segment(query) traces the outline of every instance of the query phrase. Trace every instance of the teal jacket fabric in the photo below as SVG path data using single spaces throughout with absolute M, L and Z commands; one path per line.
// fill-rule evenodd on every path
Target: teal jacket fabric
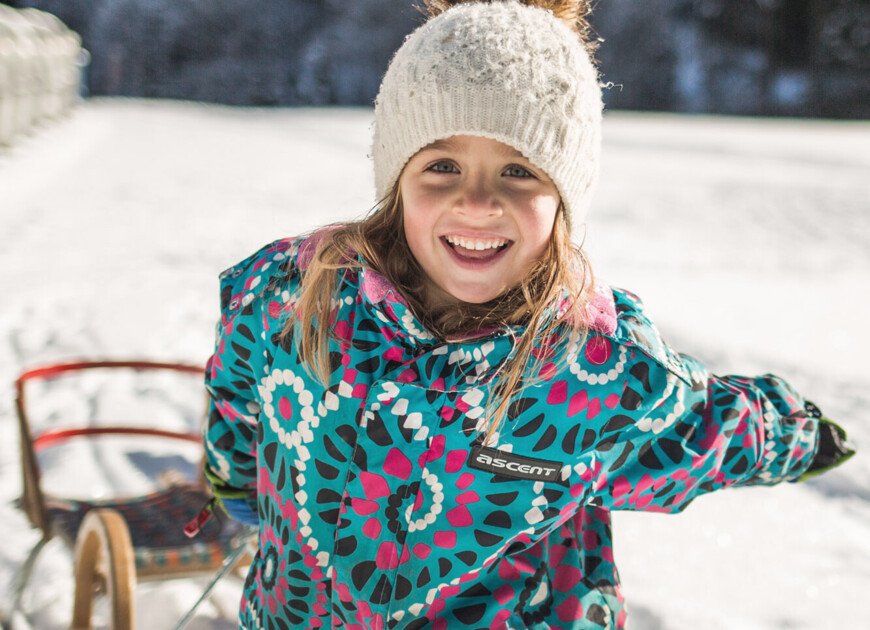
M 287 239 L 273 243 L 222 275 L 222 311 L 215 352 L 208 365 L 207 385 L 213 399 L 205 435 L 207 462 L 217 495 L 240 491 L 259 519 L 259 548 L 243 592 L 241 627 L 286 630 L 293 628 L 624 628 L 627 617 L 613 555 L 610 515 L 613 510 L 681 511 L 700 494 L 728 487 L 796 480 L 810 465 L 818 442 L 819 413 L 808 413 L 804 399 L 779 377 L 714 376 L 695 359 L 673 352 L 644 313 L 640 300 L 629 292 L 600 286 L 588 310 L 590 329 L 586 336 L 567 333 L 539 350 L 545 357 L 536 382 L 513 399 L 506 422 L 491 443 L 481 443 L 487 397 L 501 366 L 510 358 L 522 329 L 506 329 L 458 342 L 436 342 L 385 279 L 370 270 L 341 272 L 329 383 L 324 386 L 307 372 L 282 330 L 292 313 L 299 280 L 315 246 L 311 239 Z

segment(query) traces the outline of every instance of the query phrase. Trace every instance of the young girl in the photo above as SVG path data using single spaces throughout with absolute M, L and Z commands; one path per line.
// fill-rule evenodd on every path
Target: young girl
M 664 342 L 634 294 L 595 283 L 581 252 L 570 243 L 570 225 L 582 223 L 597 178 L 602 106 L 598 75 L 590 60 L 585 1 L 459 2 L 428 0 L 429 20 L 408 37 L 391 62 L 376 100 L 373 153 L 379 208 L 365 220 L 273 243 L 222 275 L 222 312 L 216 351 L 207 368 L 212 404 L 206 435 L 207 468 L 214 493 L 229 514 L 259 527 L 259 548 L 244 590 L 240 616 L 242 628 L 624 628 L 626 615 L 612 552 L 610 510 L 621 509 L 679 512 L 700 494 L 732 486 L 799 480 L 834 466 L 850 456 L 842 431 L 778 377 L 713 377 L 697 360 L 676 353 Z

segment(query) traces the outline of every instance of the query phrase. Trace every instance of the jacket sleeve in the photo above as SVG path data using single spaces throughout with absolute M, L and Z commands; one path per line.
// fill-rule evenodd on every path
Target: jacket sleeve
M 701 363 L 682 354 L 679 358 L 686 380 L 658 365 L 650 370 L 631 370 L 643 382 L 630 382 L 628 386 L 642 392 L 633 422 L 621 420 L 617 439 L 613 439 L 603 460 L 593 502 L 610 508 L 679 512 L 700 494 L 731 486 L 766 485 L 799 480 L 813 464 L 819 450 L 821 415 L 782 379 L 773 375 L 753 377 L 711 375 Z M 825 462 L 825 469 L 841 463 L 846 458 L 837 456 Z
M 264 312 L 265 292 L 274 286 L 276 260 L 284 257 L 279 244 L 272 244 L 221 274 L 221 316 L 217 328 L 215 350 L 207 365 L 206 384 L 210 399 L 207 425 L 203 434 L 206 456 L 205 473 L 215 496 L 220 502 L 231 501 L 233 506 L 240 507 L 239 500 L 244 500 L 256 515 L 257 461 L 257 430 L 261 401 L 257 385 L 271 360 L 266 341 L 270 334 Z
M 207 424 L 204 435 L 206 459 L 206 476 L 212 487 L 213 492 L 218 499 L 244 497 L 250 505 L 256 506 L 256 444 L 257 420 L 260 408 L 255 385 L 255 369 L 250 358 L 258 352 L 253 346 L 252 331 L 242 312 L 231 314 L 223 313 L 217 331 L 215 351 L 207 366 L 206 385 L 210 399 Z

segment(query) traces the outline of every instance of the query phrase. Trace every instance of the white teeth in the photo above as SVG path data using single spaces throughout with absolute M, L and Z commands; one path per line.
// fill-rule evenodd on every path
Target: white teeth
M 474 239 L 457 236 L 445 236 L 446 240 L 453 245 L 457 245 L 466 249 L 482 251 L 487 249 L 498 248 L 504 245 L 508 241 L 505 239 Z

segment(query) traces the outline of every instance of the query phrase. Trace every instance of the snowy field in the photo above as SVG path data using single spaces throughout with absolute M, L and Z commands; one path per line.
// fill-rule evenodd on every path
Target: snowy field
M 616 113 L 606 116 L 603 181 L 584 238 L 600 278 L 638 293 L 672 346 L 707 361 L 719 373 L 774 372 L 786 377 L 831 417 L 845 424 L 861 453 L 842 469 L 801 485 L 733 490 L 700 499 L 682 516 L 619 513 L 614 518 L 616 549 L 633 630 L 867 629 L 870 615 L 870 346 L 865 329 L 870 300 L 870 123 L 767 121 Z M 0 467 L 0 605 L 9 603 L 9 581 L 38 536 L 13 504 L 21 485 L 11 383 L 24 367 L 85 357 L 205 361 L 210 352 L 218 302 L 216 274 L 271 240 L 364 213 L 372 203 L 373 187 L 368 153 L 369 110 L 255 110 L 161 102 L 94 100 L 9 149 L 0 149 Z M 147 490 L 140 462 L 78 450 L 72 446 L 45 459 L 46 481 L 84 496 L 104 496 L 119 488 Z M 52 543 L 43 555 L 26 600 L 40 629 L 64 629 L 71 607 L 71 558 L 62 545 Z M 190 421 L 189 400 L 201 395 L 196 384 L 167 382 L 169 397 L 152 398 L 129 379 L 102 390 L 107 410 L 152 419 L 167 407 L 166 423 Z M 188 581 L 143 586 L 137 595 L 139 629 L 170 629 L 197 596 L 202 582 Z M 85 383 L 80 390 L 42 390 L 31 401 L 46 420 L 66 413 L 88 419 L 95 405 L 86 401 L 100 386 Z M 239 591 L 237 581 L 220 586 L 216 603 L 203 606 L 190 628 L 230 630 Z M 166 453 L 166 457 L 195 460 L 196 453 Z

